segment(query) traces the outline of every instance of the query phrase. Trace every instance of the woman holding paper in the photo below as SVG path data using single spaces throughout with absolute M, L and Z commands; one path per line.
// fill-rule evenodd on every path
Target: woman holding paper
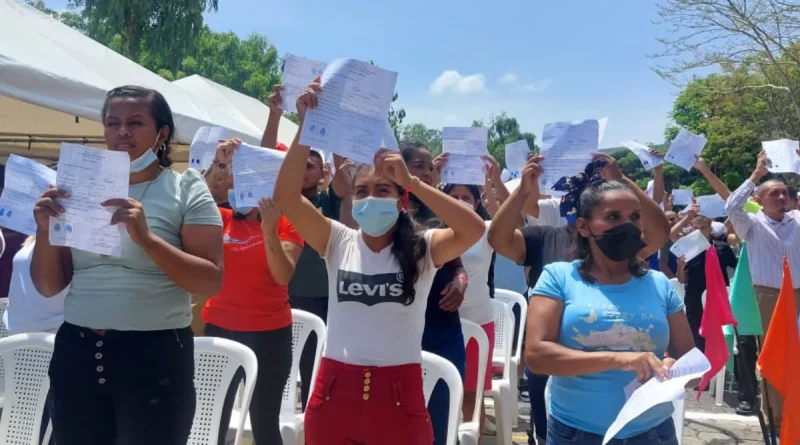
M 694 346 L 682 304 L 666 277 L 662 273 L 646 270 L 639 259 L 661 248 L 666 239 L 668 224 L 661 208 L 630 180 L 621 175 L 615 162 L 603 154 L 596 158 L 607 161 L 598 178 L 587 183 L 567 215 L 574 215 L 578 261 L 549 264 L 545 267 L 532 293 L 527 325 L 526 362 L 532 372 L 551 375 L 551 395 L 547 439 L 548 445 L 575 444 L 600 444 L 625 402 L 624 388 L 634 379 L 644 382 L 653 376 L 664 377 L 671 364 Z M 627 424 L 615 438 L 626 439 L 627 444 L 677 444 L 670 404 L 661 404 Z M 529 169 L 523 179 L 522 187 L 535 188 L 539 170 Z M 667 349 L 671 358 L 663 358 Z
M 46 191 L 33 208 L 38 230 L 30 272 L 37 291 L 46 297 L 56 295 L 68 286 L 63 323 L 56 336 L 50 371 L 54 434 L 58 445 L 113 444 L 186 444 L 195 413 L 194 363 L 194 341 L 191 329 L 190 294 L 214 295 L 222 285 L 222 223 L 214 201 L 201 175 L 191 169 L 182 174 L 171 170 L 170 144 L 176 131 L 171 111 L 164 97 L 156 91 L 136 86 L 115 87 L 107 95 L 101 114 L 108 149 L 130 154 L 129 195 L 102 203 L 113 213 L 110 224 L 119 226 L 122 240 L 121 257 L 109 257 L 49 244 L 49 220 L 65 211 L 58 201 L 71 199 L 66 192 L 54 189 Z
M 375 154 L 375 166 L 361 164 L 354 175 L 353 217 L 361 227 L 357 231 L 327 218 L 301 196 L 302 178 L 310 148 L 299 143 L 299 132 L 281 166 L 275 191 L 275 200 L 306 242 L 326 259 L 329 279 L 329 304 L 327 345 L 305 416 L 305 438 L 309 445 L 342 445 L 354 443 L 365 445 L 432 444 L 433 436 L 422 390 L 421 343 L 427 299 L 437 268 L 459 256 L 480 238 L 484 225 L 476 214 L 411 174 L 399 153 L 382 150 Z M 409 192 L 436 212 L 450 228 L 425 230 L 414 223 L 403 204 Z M 296 101 L 301 124 L 307 109 L 316 107 L 322 88 L 316 82 Z

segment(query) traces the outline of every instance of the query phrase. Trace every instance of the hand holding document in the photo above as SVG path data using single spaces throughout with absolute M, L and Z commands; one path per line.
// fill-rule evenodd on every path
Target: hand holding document
M 697 256 L 705 252 L 711 245 L 707 239 L 699 230 L 698 230 L 696 230 L 681 238 L 670 247 L 670 251 L 678 258 L 683 257 L 687 263 Z
M 297 99 L 316 78 L 323 75 L 326 67 L 326 63 L 313 60 L 290 54 L 286 56 L 282 78 L 282 89 L 281 93 L 282 103 L 282 110 L 289 112 L 297 112 L 296 103 Z
M 238 149 L 234 151 L 233 160 L 233 173 L 234 189 L 237 199 L 237 205 L 245 207 L 257 207 L 260 198 L 272 198 L 276 182 L 278 172 L 285 156 L 285 152 L 253 146 L 242 142 Z
M 798 156 L 797 151 L 800 147 L 798 141 L 782 139 L 781 140 L 767 141 L 762 142 L 762 147 L 771 162 L 768 166 L 768 171 L 772 173 L 800 173 L 800 156 Z
M 485 185 L 486 165 L 481 156 L 469 155 L 454 153 L 450 153 L 441 173 L 441 182 L 447 184 Z
M 300 140 L 301 144 L 337 154 L 357 162 L 371 164 L 385 134 L 387 117 L 393 96 L 398 73 L 388 71 L 367 63 L 350 59 L 339 59 L 328 65 L 322 77 L 322 91 L 319 95 L 317 108 L 309 109 L 304 120 Z
M 391 125 L 391 122 L 387 119 L 385 123 L 385 128 L 380 146 L 380 148 L 386 148 L 393 151 L 400 151 L 399 145 L 395 135 L 394 130 Z
M 121 256 L 121 232 L 125 230 L 124 226 L 110 226 L 111 218 L 116 209 L 101 206 L 102 202 L 110 199 L 129 198 L 130 157 L 127 152 L 107 150 L 74 144 L 62 143 L 60 153 L 56 183 L 57 188 L 69 193 L 71 197 L 59 201 L 66 211 L 59 217 L 50 217 L 49 240 L 52 245 L 71 247 L 89 252 L 111 256 Z
M 627 401 L 615 420 L 606 433 L 603 441 L 604 445 L 612 439 L 630 422 L 651 408 L 662 403 L 666 403 L 685 398 L 686 391 L 685 386 L 693 380 L 701 378 L 711 367 L 709 361 L 700 350 L 694 348 L 674 363 L 668 372 L 668 380 L 661 381 L 655 377 L 642 384 L 635 380 L 625 388 Z
M 721 198 L 717 193 L 712 195 L 701 196 L 696 198 L 696 202 L 699 208 L 699 214 L 711 218 L 723 217 L 726 216 L 725 207 L 725 200 Z
M 706 138 L 701 135 L 696 135 L 684 128 L 682 128 L 670 145 L 670 147 L 665 157 L 666 160 L 688 171 L 692 169 L 707 142 Z
M 692 205 L 693 191 L 692 189 L 673 189 L 672 193 L 673 201 L 673 205 L 680 206 L 688 206 Z
M 621 143 L 621 145 L 631 150 L 640 160 L 644 166 L 645 170 L 649 170 L 663 164 L 664 160 L 658 156 L 651 154 L 650 147 L 636 141 L 625 141 Z
M 546 158 L 539 164 L 544 171 L 540 177 L 540 184 L 549 190 L 561 177 L 574 175 L 579 172 L 584 170 L 585 166 L 591 161 L 593 154 L 597 152 L 601 139 L 601 135 L 605 127 L 606 119 L 588 120 L 577 122 L 559 122 L 546 124 L 542 134 L 541 154 Z
M 520 173 L 526 164 L 531 153 L 527 141 L 524 139 L 513 143 L 505 145 L 505 160 L 508 171 Z
M 483 157 L 488 155 L 488 129 L 481 127 L 444 127 L 442 135 L 443 152 L 448 154 L 447 160 L 442 170 L 441 179 L 443 183 L 481 185 L 485 183 L 486 166 Z
M 189 167 L 201 171 L 209 168 L 213 162 L 216 151 L 220 140 L 224 140 L 228 139 L 228 129 L 221 127 L 204 126 L 199 128 L 194 137 L 190 147 L 189 158 Z
M 34 160 L 13 154 L 11 154 L 5 166 L 5 176 L 3 192 L 0 198 L 0 226 L 33 236 L 36 232 L 36 224 L 33 214 L 33 209 L 41 194 L 45 192 L 50 185 L 56 185 L 56 172 Z

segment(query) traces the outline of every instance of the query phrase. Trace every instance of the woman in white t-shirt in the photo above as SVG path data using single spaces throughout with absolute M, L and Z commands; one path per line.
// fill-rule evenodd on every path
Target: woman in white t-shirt
M 280 209 L 308 244 L 325 258 L 329 277 L 329 307 L 326 349 L 305 414 L 305 441 L 310 445 L 341 445 L 355 443 L 366 445 L 432 444 L 432 432 L 422 389 L 421 344 L 427 296 L 437 268 L 460 255 L 479 239 L 484 230 L 484 224 L 476 214 L 434 188 L 422 183 L 410 174 L 400 153 L 381 149 L 374 158 L 375 167 L 361 164 L 354 176 L 353 216 L 362 228 L 354 230 L 325 217 L 301 196 L 302 180 L 310 148 L 299 144 L 299 132 L 280 168 L 274 195 Z M 422 231 L 405 211 L 406 193 L 412 193 L 435 212 L 449 228 Z M 315 82 L 297 101 L 298 116 L 302 122 L 308 107 L 315 108 L 323 88 Z

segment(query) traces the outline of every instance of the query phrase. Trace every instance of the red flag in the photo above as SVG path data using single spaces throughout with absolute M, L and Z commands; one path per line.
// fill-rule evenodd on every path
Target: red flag
M 712 245 L 705 253 L 706 257 L 705 266 L 707 288 L 704 312 L 700 328 L 700 333 L 705 339 L 705 354 L 711 365 L 710 370 L 705 373 L 700 383 L 697 398 L 699 400 L 703 391 L 707 386 L 711 379 L 715 377 L 726 363 L 729 357 L 729 353 L 722 326 L 729 325 L 736 325 L 736 321 L 733 316 L 716 249 Z
M 800 443 L 800 379 L 797 374 L 800 366 L 800 337 L 798 333 L 797 314 L 797 307 L 788 260 L 784 257 L 784 269 L 782 286 L 757 363 L 761 375 L 783 396 L 783 412 L 780 435 L 780 442 L 787 444 L 795 444 Z

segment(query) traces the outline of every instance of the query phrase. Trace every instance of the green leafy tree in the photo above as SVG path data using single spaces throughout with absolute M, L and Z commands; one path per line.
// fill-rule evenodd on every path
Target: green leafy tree
M 442 135 L 440 130 L 427 128 L 424 124 L 417 123 L 402 127 L 402 133 L 398 140 L 402 140 L 418 142 L 426 146 L 431 152 L 435 156 L 441 153 L 442 149 Z
M 495 157 L 502 167 L 505 167 L 505 145 L 524 139 L 526 140 L 530 149 L 535 153 L 539 153 L 539 148 L 536 144 L 536 136 L 532 133 L 521 131 L 520 126 L 516 118 L 508 116 L 506 112 L 502 112 L 498 115 L 492 116 L 488 123 L 488 149 L 490 154 Z M 475 120 L 471 125 L 475 127 L 480 127 L 487 126 L 482 120 Z

